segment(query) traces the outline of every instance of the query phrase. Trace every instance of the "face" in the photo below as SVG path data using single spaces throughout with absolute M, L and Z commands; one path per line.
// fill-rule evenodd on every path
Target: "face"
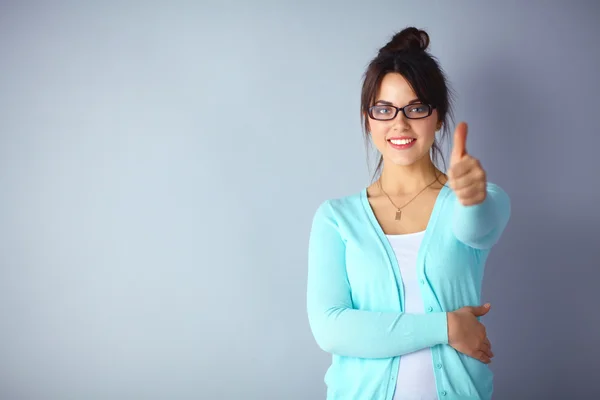
M 434 109 L 430 116 L 420 119 L 408 119 L 401 110 L 393 120 L 381 121 L 367 116 L 373 143 L 382 155 L 385 163 L 391 163 L 396 165 L 407 166 L 422 161 L 425 156 L 429 160 L 429 151 L 433 144 L 435 137 L 435 133 L 441 126 L 438 122 L 438 111 Z M 419 100 L 409 84 L 402 75 L 395 73 L 388 73 L 382 80 L 374 105 L 392 105 L 396 107 L 403 107 L 410 104 L 419 103 Z M 416 112 L 421 109 L 416 105 L 412 110 Z M 387 110 L 380 110 L 380 115 L 385 115 Z M 412 109 L 409 105 L 407 112 Z

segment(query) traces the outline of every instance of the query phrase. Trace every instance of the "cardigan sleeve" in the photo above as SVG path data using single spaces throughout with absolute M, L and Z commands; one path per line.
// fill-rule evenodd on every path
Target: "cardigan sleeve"
M 346 271 L 345 260 L 345 244 L 332 211 L 330 201 L 326 201 L 318 209 L 313 220 L 309 243 L 307 293 L 307 309 L 310 328 L 319 347 L 329 353 L 345 356 L 365 358 L 385 358 L 398 356 L 440 344 L 448 344 L 447 314 L 443 312 L 420 314 L 359 310 L 353 308 L 351 290 Z
M 481 249 L 490 249 L 500 238 L 509 220 L 511 212 L 511 204 L 510 199 L 506 192 L 497 185 L 488 182 L 486 199 L 481 204 L 470 206 L 463 206 L 453 193 L 454 211 L 452 219 L 452 226 L 455 237 L 462 242 L 474 248 Z

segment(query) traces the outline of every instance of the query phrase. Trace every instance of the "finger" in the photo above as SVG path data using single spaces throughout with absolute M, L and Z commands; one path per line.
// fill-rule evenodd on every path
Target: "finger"
M 454 138 L 453 149 L 451 155 L 451 165 L 459 161 L 462 157 L 466 155 L 466 140 L 468 127 L 465 122 L 460 122 L 457 126 L 454 133 Z
M 491 343 L 489 339 L 489 338 L 486 337 L 484 340 L 484 342 L 490 349 L 491 351 L 492 345 L 491 347 Z
M 471 307 L 471 312 L 477 317 L 485 315 L 490 309 L 491 308 L 491 304 L 489 303 L 485 303 L 485 304 L 481 306 L 477 306 Z
M 459 176 L 455 176 L 456 172 L 452 171 L 453 173 L 450 180 L 449 185 L 451 186 L 452 190 L 457 191 L 461 189 L 469 186 L 480 181 L 481 174 L 476 171 L 476 170 L 472 168 L 470 169 L 462 169 L 467 171 L 463 173 Z M 458 165 L 456 166 L 462 165 L 462 163 Z
M 457 199 L 461 204 L 465 206 L 476 205 L 484 202 L 487 196 L 485 188 L 485 184 L 480 183 L 458 190 L 460 191 L 455 191 Z
M 489 358 L 493 358 L 493 353 L 489 344 L 489 341 L 486 345 L 485 341 L 482 345 L 481 351 Z
M 473 200 L 478 199 L 480 200 L 485 193 L 485 183 L 481 182 L 476 183 L 470 182 L 464 187 L 457 189 L 453 188 L 453 189 L 457 196 L 463 200 Z
M 485 353 L 481 351 L 479 351 L 477 357 L 474 357 L 484 363 L 488 364 L 491 363 L 491 359 Z
M 468 177 L 474 181 L 484 181 L 487 179 L 485 170 L 483 169 L 479 160 L 473 157 L 467 155 L 450 169 L 449 168 L 448 175 L 450 179 L 450 184 L 454 185 L 462 178 Z
M 482 201 L 477 198 L 463 199 L 459 199 L 459 202 L 462 206 L 467 207 L 477 205 L 483 203 L 484 199 L 485 201 L 483 194 L 481 197 Z
M 449 168 L 448 173 L 450 180 L 454 180 L 459 178 L 469 173 L 474 167 L 473 162 L 472 164 L 467 156 L 456 162 Z

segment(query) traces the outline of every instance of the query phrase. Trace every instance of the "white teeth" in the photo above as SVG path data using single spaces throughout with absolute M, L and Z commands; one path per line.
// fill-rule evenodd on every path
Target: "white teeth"
M 404 145 L 412 142 L 415 139 L 403 139 L 395 140 L 397 139 L 394 139 L 390 140 L 390 142 L 396 145 Z

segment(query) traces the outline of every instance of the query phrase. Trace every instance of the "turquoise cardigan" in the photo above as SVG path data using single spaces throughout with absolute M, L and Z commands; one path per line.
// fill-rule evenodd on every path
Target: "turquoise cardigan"
M 476 206 L 463 206 L 449 187 L 442 187 L 435 202 L 418 255 L 417 272 L 425 305 L 424 314 L 405 314 L 403 286 L 394 251 L 377 221 L 367 198 L 366 188 L 356 194 L 323 202 L 314 215 L 309 243 L 307 294 L 307 308 L 309 324 L 317 344 L 325 351 L 332 354 L 332 363 L 325 376 L 327 399 L 389 400 L 393 398 L 400 356 L 431 346 L 436 384 L 440 400 L 490 399 L 493 391 L 493 374 L 488 365 L 457 351 L 448 344 L 447 313 L 465 306 L 481 306 L 481 288 L 485 264 L 491 248 L 499 239 L 508 222 L 511 210 L 510 198 L 499 186 L 488 182 L 486 201 Z

